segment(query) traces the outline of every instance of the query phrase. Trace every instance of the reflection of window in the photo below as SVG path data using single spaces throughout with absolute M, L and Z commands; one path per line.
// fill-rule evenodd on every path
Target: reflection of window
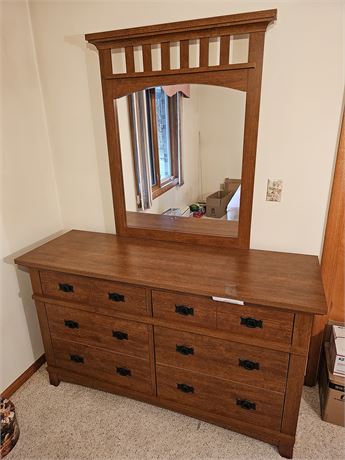
M 151 195 L 153 199 L 177 185 L 182 185 L 181 170 L 181 116 L 182 94 L 178 93 L 171 97 L 167 96 L 161 86 L 141 91 L 143 97 L 137 97 L 136 102 L 132 95 L 130 101 L 132 113 L 132 136 L 134 144 L 134 152 L 137 176 L 138 207 L 146 208 L 150 207 L 148 203 L 143 207 L 148 192 L 147 187 L 151 182 Z M 142 178 L 142 170 L 145 162 L 146 168 L 146 178 Z

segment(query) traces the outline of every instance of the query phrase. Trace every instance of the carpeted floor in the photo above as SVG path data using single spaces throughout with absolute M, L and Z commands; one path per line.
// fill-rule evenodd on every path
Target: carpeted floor
M 44 365 L 11 399 L 15 405 L 21 432 L 20 438 L 14 450 L 7 456 L 7 460 L 28 459 L 103 459 L 155 459 L 163 460 L 239 459 L 281 459 L 275 447 L 239 434 L 169 411 L 125 398 L 71 384 L 62 383 L 57 387 L 50 386 Z M 337 426 L 322 422 L 319 416 L 319 403 L 317 387 L 304 389 L 294 454 L 294 459 L 345 459 L 345 429 Z

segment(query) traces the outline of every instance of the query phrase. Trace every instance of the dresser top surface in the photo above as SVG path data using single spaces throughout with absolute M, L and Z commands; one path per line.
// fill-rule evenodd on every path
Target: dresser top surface
M 318 259 L 313 256 L 257 250 L 229 249 L 196 246 L 178 243 L 163 242 L 143 239 L 125 238 L 110 234 L 73 230 L 19 257 L 14 261 L 19 265 L 32 268 L 45 269 L 105 279 L 199 295 L 224 297 L 261 305 L 267 305 L 295 311 L 303 311 L 309 313 L 326 314 L 326 306 Z

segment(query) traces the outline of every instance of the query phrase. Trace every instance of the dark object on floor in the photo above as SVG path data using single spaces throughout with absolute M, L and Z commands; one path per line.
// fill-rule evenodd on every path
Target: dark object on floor
M 20 434 L 18 423 L 16 417 L 15 411 L 15 407 L 11 401 L 7 399 L 0 397 L 0 407 L 1 429 L 1 435 L 0 458 L 5 457 L 13 448 L 16 444 Z

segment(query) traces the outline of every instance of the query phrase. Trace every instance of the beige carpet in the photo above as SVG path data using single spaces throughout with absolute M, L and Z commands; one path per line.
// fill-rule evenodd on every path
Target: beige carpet
M 62 383 L 57 387 L 50 386 L 44 365 L 11 399 L 15 404 L 21 431 L 21 435 L 16 448 L 5 458 L 9 460 L 24 459 L 162 459 L 186 459 L 281 459 L 275 447 L 253 439 L 179 414 L 125 398 L 71 384 Z M 344 428 L 322 422 L 319 416 L 319 404 L 317 388 L 305 388 L 301 408 L 294 454 L 294 459 L 345 459 Z

